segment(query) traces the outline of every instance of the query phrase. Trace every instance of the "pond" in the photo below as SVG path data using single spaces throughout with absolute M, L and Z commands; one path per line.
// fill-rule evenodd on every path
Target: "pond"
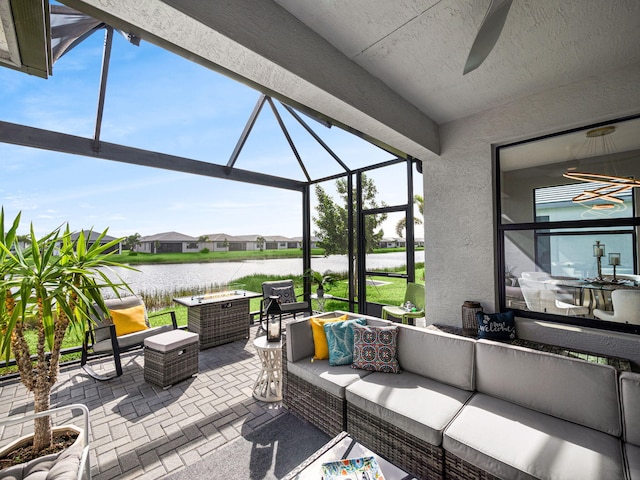
M 164 264 L 142 265 L 136 266 L 137 271 L 120 268 L 114 269 L 132 288 L 136 292 L 159 290 L 167 290 L 171 291 L 176 287 L 192 287 L 205 286 L 213 284 L 228 284 L 239 278 L 256 274 L 263 274 L 285 276 L 302 274 L 302 259 L 298 258 L 286 259 L 252 260 L 228 262 L 176 264 Z M 367 256 L 367 270 L 373 270 L 397 267 L 406 264 L 405 252 L 394 252 L 382 254 L 371 254 Z M 346 255 L 333 255 L 326 257 L 312 257 L 312 268 L 321 272 L 329 270 L 339 272 L 344 272 L 348 271 L 347 259 Z M 423 262 L 423 252 L 416 252 L 416 262 Z

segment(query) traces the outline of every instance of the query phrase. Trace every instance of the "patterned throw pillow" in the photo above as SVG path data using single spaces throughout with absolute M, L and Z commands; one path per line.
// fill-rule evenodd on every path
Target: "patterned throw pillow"
M 400 367 L 397 358 L 397 342 L 398 326 L 383 327 L 361 326 L 354 323 L 354 353 L 352 367 L 366 370 L 393 373 L 400 373 Z
M 507 311 L 509 312 L 489 314 L 481 312 L 476 312 L 476 317 L 478 325 L 478 338 L 494 340 L 514 340 L 516 337 L 515 323 L 513 311 Z
M 289 286 L 287 287 L 280 287 L 272 288 L 272 296 L 279 296 L 279 303 L 283 304 L 292 303 L 296 302 L 296 298 L 293 286 Z
M 329 352 L 329 364 L 333 366 L 340 365 L 350 365 L 353 361 L 353 354 L 354 342 L 353 325 L 357 323 L 359 325 L 366 325 L 366 319 L 355 319 L 341 322 L 327 323 L 324 326 Z

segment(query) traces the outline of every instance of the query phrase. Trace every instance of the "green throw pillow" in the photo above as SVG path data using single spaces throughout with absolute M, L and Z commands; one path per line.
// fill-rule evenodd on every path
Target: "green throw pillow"
M 355 319 L 334 323 L 325 323 L 324 328 L 329 350 L 329 364 L 333 366 L 342 365 L 350 365 L 353 361 L 354 336 L 353 329 L 353 324 L 366 325 L 366 319 Z

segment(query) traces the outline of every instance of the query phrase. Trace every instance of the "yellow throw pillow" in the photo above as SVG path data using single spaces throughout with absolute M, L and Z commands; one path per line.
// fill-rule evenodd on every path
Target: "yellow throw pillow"
M 140 305 L 124 309 L 113 310 L 109 310 L 111 317 L 116 329 L 116 335 L 120 336 L 148 329 L 145 320 L 145 309 L 144 305 Z
M 314 343 L 315 353 L 313 358 L 316 360 L 325 359 L 329 359 L 329 349 L 325 331 L 324 330 L 324 324 L 327 323 L 343 321 L 349 319 L 347 314 L 337 318 L 323 319 L 311 318 L 311 324 Z

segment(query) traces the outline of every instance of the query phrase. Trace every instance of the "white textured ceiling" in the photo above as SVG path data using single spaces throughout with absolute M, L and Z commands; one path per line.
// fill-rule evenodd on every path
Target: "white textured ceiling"
M 463 77 L 462 72 L 469 50 L 491 0 L 274 0 L 280 5 L 327 40 L 350 59 L 384 82 L 440 125 L 550 88 L 571 83 L 593 75 L 616 70 L 640 61 L 640 0 L 514 0 L 501 35 L 493 51 L 478 69 Z

